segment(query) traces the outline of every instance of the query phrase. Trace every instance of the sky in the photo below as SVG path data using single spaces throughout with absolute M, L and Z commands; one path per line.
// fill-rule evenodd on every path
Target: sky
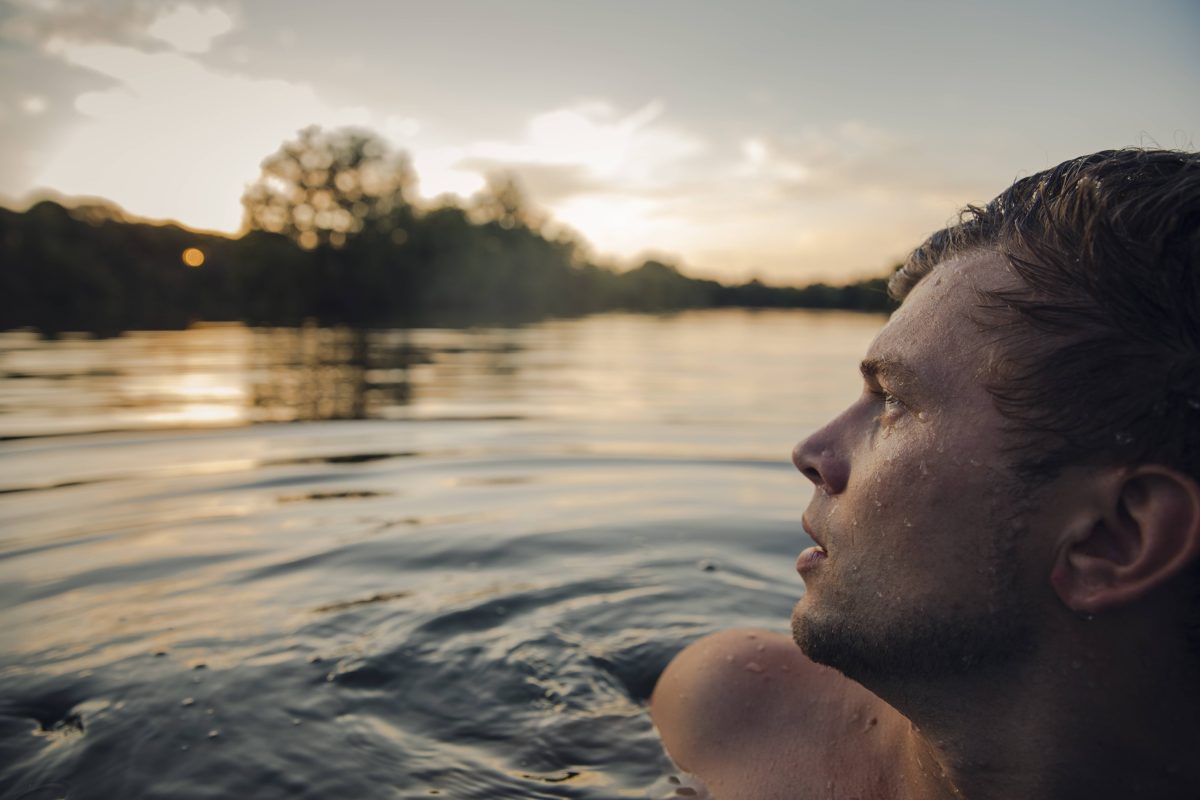
M 881 274 L 968 202 L 985 202 L 1014 180 L 1086 152 L 1129 145 L 1200 149 L 1200 0 L 988 2 L 609 0 L 402 1 L 200 0 L 0 0 L 0 202 L 17 208 L 42 193 L 109 198 L 133 214 L 233 234 L 242 224 L 240 197 L 264 158 L 306 125 L 366 127 L 411 156 L 423 200 L 473 195 L 493 172 L 515 175 L 533 206 L 586 241 L 594 258 L 619 267 L 653 256 L 673 261 L 688 274 L 734 281 L 758 278 L 771 283 L 841 282 Z

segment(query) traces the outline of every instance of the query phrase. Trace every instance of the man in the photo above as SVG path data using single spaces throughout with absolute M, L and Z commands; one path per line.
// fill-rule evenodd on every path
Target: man
M 678 655 L 657 683 L 651 711 L 675 762 L 701 779 L 716 798 L 1058 799 L 1067 798 L 1200 798 L 1200 273 L 1200 154 L 1126 150 L 1096 153 L 1019 181 L 984 208 L 967 207 L 957 224 L 931 236 L 893 277 L 889 289 L 901 303 L 862 361 L 863 393 L 842 414 L 795 447 L 792 461 L 816 487 L 802 524 L 817 545 L 802 552 L 796 565 L 807 587 L 793 614 L 791 638 L 764 631 L 731 631 L 704 638 Z

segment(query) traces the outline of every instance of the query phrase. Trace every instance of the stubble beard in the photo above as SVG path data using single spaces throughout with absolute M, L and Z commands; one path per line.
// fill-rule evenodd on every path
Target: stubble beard
M 792 637 L 812 661 L 831 667 L 869 688 L 881 688 L 885 685 L 926 683 L 969 674 L 1009 663 L 1029 651 L 1029 631 L 1023 614 L 1011 602 L 1001 606 L 990 603 L 983 611 L 910 609 L 907 616 L 894 615 L 873 625 L 860 624 L 858 612 L 827 614 L 809 612 L 798 606 L 792 618 Z
M 989 533 L 987 567 L 981 581 L 988 583 L 968 606 L 945 604 L 924 606 L 877 594 L 877 588 L 857 580 L 851 585 L 832 574 L 823 577 L 838 583 L 823 588 L 820 604 L 797 603 L 791 625 L 794 640 L 811 660 L 833 668 L 876 692 L 891 686 L 907 688 L 1005 666 L 1029 654 L 1033 648 L 1032 616 L 1019 591 L 1016 543 L 1028 527 L 1021 501 L 1017 510 Z

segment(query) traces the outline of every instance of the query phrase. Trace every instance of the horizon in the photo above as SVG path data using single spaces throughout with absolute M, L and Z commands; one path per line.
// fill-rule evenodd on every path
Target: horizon
M 674 0 L 647 5 L 579 6 L 529 0 L 499 7 L 472 3 L 347 4 L 337 10 L 272 1 L 168 3 L 126 0 L 70 4 L 6 0 L 0 6 L 0 142 L 0 199 L 16 208 L 41 195 L 96 198 L 149 221 L 171 221 L 196 231 L 236 236 L 241 226 L 241 194 L 263 160 L 305 125 L 371 129 L 413 160 L 421 205 L 449 195 L 464 203 L 491 174 L 511 173 L 523 187 L 531 205 L 588 242 L 591 260 L 626 268 L 655 257 L 695 277 L 774 284 L 843 283 L 880 275 L 969 202 L 985 202 L 1016 179 L 1085 152 L 1129 145 L 1195 149 L 1200 131 L 1200 56 L 1200 8 L 1181 0 L 1164 0 L 1145 9 L 1075 0 L 1047 9 L 1023 1 L 999 9 L 944 3 L 909 9 L 869 1 L 838 7 L 760 1 L 740 8 Z

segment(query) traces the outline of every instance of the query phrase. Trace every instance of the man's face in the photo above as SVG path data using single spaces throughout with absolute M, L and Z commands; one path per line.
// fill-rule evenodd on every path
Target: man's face
M 1009 437 L 984 385 L 994 345 L 968 316 L 979 301 L 977 290 L 1009 286 L 1013 280 L 1001 256 L 983 252 L 945 262 L 920 282 L 872 343 L 863 363 L 864 393 L 838 417 L 794 448 L 793 461 L 817 486 L 803 522 L 824 551 L 806 551 L 797 562 L 807 588 L 793 615 L 793 635 L 809 657 L 859 679 L 903 679 L 960 673 L 1025 652 L 1029 643 L 1031 570 L 1022 569 L 1025 515 L 1021 510 L 1023 491 L 1012 475 L 1003 447 Z

